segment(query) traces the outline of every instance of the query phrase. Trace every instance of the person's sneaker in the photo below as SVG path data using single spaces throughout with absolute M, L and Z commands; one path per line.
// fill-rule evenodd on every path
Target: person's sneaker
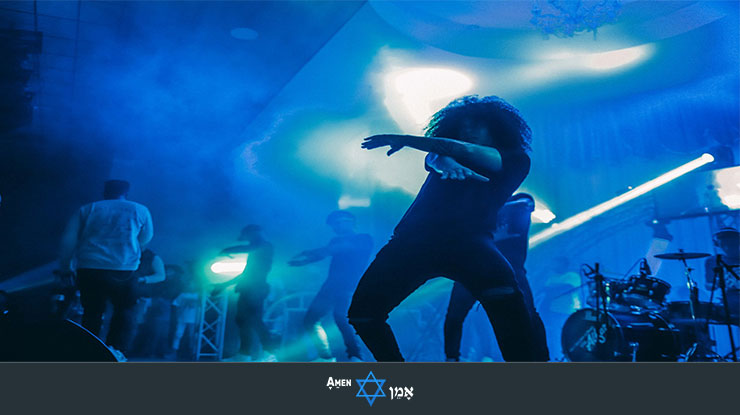
M 115 348 L 109 346 L 108 348 L 114 356 L 118 362 L 127 362 L 127 359 L 123 353 L 119 350 Z

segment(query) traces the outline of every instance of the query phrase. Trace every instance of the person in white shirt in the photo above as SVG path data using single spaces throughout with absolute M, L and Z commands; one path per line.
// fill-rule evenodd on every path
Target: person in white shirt
M 105 183 L 103 200 L 84 205 L 72 216 L 63 234 L 59 263 L 63 272 L 76 272 L 83 312 L 82 325 L 96 335 L 100 332 L 103 314 L 108 301 L 114 307 L 106 343 L 125 354 L 134 320 L 134 311 L 137 298 L 135 271 L 138 267 L 143 246 L 151 240 L 153 233 L 151 214 L 144 205 L 127 200 L 130 183 L 120 180 L 110 180 Z

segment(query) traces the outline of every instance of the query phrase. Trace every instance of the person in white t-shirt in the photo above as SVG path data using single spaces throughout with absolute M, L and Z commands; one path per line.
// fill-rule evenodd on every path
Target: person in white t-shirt
M 72 216 L 63 234 L 59 263 L 63 272 L 76 272 L 83 312 L 82 325 L 96 335 L 100 332 L 103 314 L 108 301 L 114 307 L 107 339 L 107 344 L 125 354 L 134 320 L 134 310 L 137 298 L 134 271 L 138 268 L 143 246 L 151 240 L 153 233 L 151 214 L 145 206 L 127 199 L 130 184 L 119 179 L 105 182 L 103 200 L 84 205 Z

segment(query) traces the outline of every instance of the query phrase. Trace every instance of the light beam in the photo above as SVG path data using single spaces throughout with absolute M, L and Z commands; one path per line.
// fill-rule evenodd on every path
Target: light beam
M 555 223 L 548 228 L 534 235 L 530 239 L 530 247 L 533 247 L 558 235 L 574 228 L 616 207 L 628 202 L 657 188 L 673 180 L 704 165 L 713 162 L 714 158 L 711 154 L 705 153 L 700 157 L 681 166 L 659 176 L 625 193 L 593 207 L 564 220 L 561 222 Z

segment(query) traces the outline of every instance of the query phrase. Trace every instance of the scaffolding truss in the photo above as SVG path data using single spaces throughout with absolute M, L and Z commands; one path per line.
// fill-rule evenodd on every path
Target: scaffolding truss
M 228 302 L 228 294 L 224 291 L 217 293 L 203 293 L 201 303 L 199 323 L 198 338 L 196 349 L 196 360 L 213 360 L 218 361 L 223 358 L 224 339 Z

